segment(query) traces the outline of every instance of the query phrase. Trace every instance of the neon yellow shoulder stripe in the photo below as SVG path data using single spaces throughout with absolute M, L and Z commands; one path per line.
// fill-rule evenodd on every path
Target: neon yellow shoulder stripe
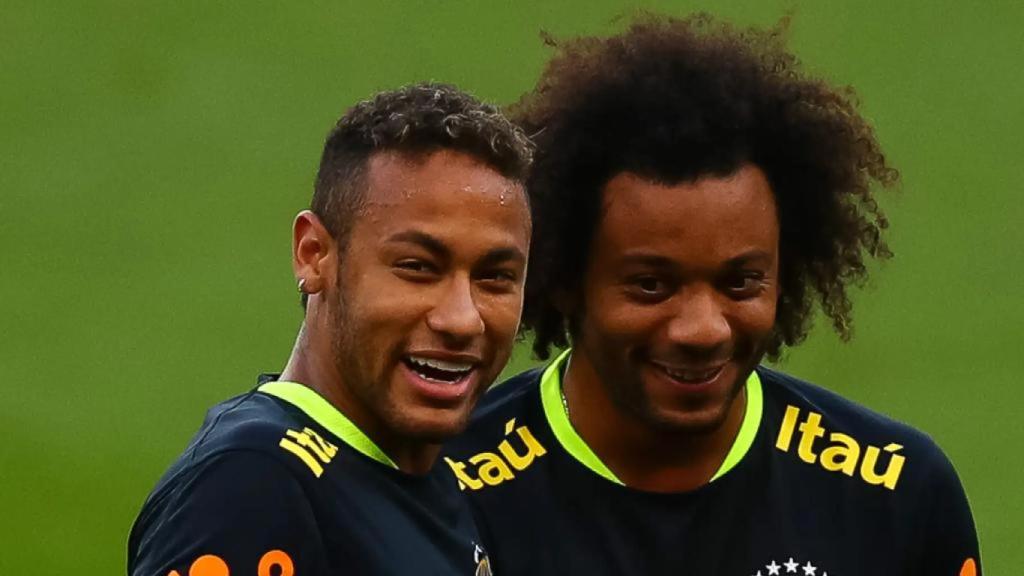
M 572 350 L 566 350 L 549 365 L 542 374 L 540 382 L 542 406 L 547 420 L 557 440 L 568 453 L 585 466 L 598 475 L 616 484 L 624 485 L 590 448 L 572 426 L 562 404 L 562 386 L 560 372 L 562 367 L 568 359 Z M 763 408 L 763 399 L 761 382 L 756 372 L 752 372 L 746 382 L 747 399 L 743 421 L 735 440 L 722 464 L 710 480 L 715 481 L 737 465 L 745 456 L 753 442 L 760 424 Z
M 717 472 L 713 475 L 710 481 L 713 482 L 736 466 L 744 457 L 753 443 L 761 421 L 763 406 L 762 386 L 758 374 L 753 370 L 746 382 L 746 389 L 747 399 L 744 416 L 740 429 L 734 442 Z
M 386 466 L 397 469 L 397 465 L 367 436 L 350 420 L 326 400 L 310 388 L 300 383 L 285 381 L 275 381 L 266 383 L 258 387 L 259 391 L 279 398 L 293 405 L 355 450 L 372 459 Z
M 572 426 L 562 402 L 562 388 L 560 372 L 562 365 L 566 363 L 572 350 L 568 349 L 561 354 L 544 370 L 540 381 L 542 405 L 549 424 L 556 438 L 566 451 L 581 463 L 598 475 L 616 484 L 624 485 L 604 463 L 593 452 Z

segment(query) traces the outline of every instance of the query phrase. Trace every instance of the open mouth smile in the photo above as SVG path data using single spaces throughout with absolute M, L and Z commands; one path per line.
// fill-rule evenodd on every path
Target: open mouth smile
M 475 366 L 471 363 L 447 361 L 419 356 L 408 356 L 403 359 L 404 364 L 412 371 L 426 381 L 442 384 L 454 384 L 462 380 L 472 372 Z

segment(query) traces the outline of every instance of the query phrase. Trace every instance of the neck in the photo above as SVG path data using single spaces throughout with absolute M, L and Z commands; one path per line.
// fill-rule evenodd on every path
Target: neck
M 316 336 L 317 328 L 304 322 L 287 363 L 281 374 L 281 380 L 300 383 L 314 390 L 347 418 L 393 461 L 400 470 L 408 474 L 421 475 L 430 472 L 440 452 L 440 444 L 416 440 L 400 434 L 389 428 L 383 420 L 375 415 L 345 384 L 345 380 L 335 361 L 329 338 Z
M 615 403 L 587 358 L 575 350 L 562 382 L 571 425 L 601 461 L 627 486 L 651 492 L 677 492 L 693 490 L 708 483 L 722 464 L 738 434 L 746 410 L 746 392 L 744 388 L 732 403 L 723 422 L 712 430 L 698 431 L 660 427 Z

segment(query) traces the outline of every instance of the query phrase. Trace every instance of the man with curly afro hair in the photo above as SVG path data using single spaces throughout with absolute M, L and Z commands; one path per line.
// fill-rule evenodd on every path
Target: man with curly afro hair
M 775 30 L 740 29 L 704 16 L 675 19 L 646 15 L 619 35 L 552 42 L 557 50 L 534 89 L 513 106 L 512 115 L 534 139 L 538 149 L 529 186 L 534 225 L 524 318 L 541 359 L 562 348 L 548 367 L 516 376 L 487 395 L 468 430 L 446 457 L 474 506 L 497 573 L 503 576 L 692 574 L 729 576 L 799 574 L 977 575 L 980 571 L 976 534 L 964 493 L 951 463 L 927 436 L 823 389 L 759 365 L 805 339 L 814 310 L 820 309 L 843 339 L 850 335 L 850 286 L 865 279 L 868 261 L 891 256 L 882 235 L 888 224 L 872 192 L 898 182 L 868 122 L 858 113 L 853 93 L 807 74 L 784 45 L 784 24 Z
M 212 408 L 197 435 L 148 497 L 130 535 L 128 573 L 132 576 L 303 576 L 424 574 L 491 576 L 488 560 L 470 510 L 447 466 L 438 460 L 441 442 L 463 430 L 478 399 L 503 369 L 513 347 L 521 316 L 530 233 L 528 200 L 524 185 L 534 148 L 522 131 L 495 108 L 449 85 L 428 82 L 383 92 L 350 108 L 327 135 L 310 208 L 297 214 L 292 229 L 292 263 L 304 310 L 302 326 L 283 373 L 261 376 L 257 387 Z

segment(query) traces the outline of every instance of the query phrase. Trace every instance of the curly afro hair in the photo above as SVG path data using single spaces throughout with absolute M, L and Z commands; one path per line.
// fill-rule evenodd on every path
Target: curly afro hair
M 616 174 L 627 171 L 670 185 L 708 176 L 727 176 L 747 162 L 758 166 L 767 175 L 776 200 L 780 222 L 780 293 L 774 330 L 765 352 L 772 359 L 807 336 L 816 302 L 844 340 L 851 334 L 849 287 L 866 279 L 866 258 L 886 259 L 892 255 L 881 235 L 889 224 L 871 192 L 874 185 L 889 187 L 898 182 L 899 173 L 887 164 L 871 126 L 858 112 L 852 88 L 837 88 L 806 74 L 784 44 L 785 21 L 772 30 L 740 29 L 702 14 L 678 20 L 643 13 L 623 33 L 610 37 L 585 37 L 562 41 L 544 38 L 556 50 L 534 89 L 509 108 L 510 116 L 532 135 L 537 148 L 529 187 L 534 228 L 523 325 L 535 333 L 534 352 L 545 360 L 552 346 L 567 347 L 576 320 L 566 317 L 555 302 L 560 298 L 578 299 L 592 239 L 599 220 L 603 186 Z

